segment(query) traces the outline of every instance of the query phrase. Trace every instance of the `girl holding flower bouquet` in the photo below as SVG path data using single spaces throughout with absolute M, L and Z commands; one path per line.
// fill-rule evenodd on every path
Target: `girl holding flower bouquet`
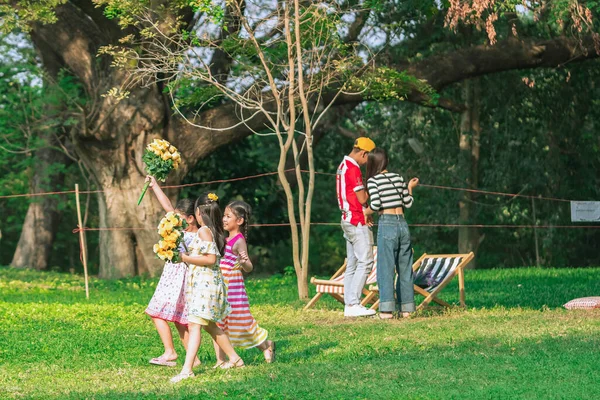
M 224 252 L 225 244 L 223 229 L 222 215 L 218 202 L 218 197 L 213 193 L 207 193 L 200 196 L 195 203 L 195 216 L 200 227 L 196 236 L 189 247 L 189 255 L 181 254 L 183 262 L 189 263 L 186 296 L 188 304 L 188 319 L 189 339 L 185 363 L 180 373 L 170 380 L 174 383 L 195 376 L 192 371 L 193 363 L 201 341 L 201 328 L 208 332 L 220 348 L 230 360 L 221 368 L 230 368 L 243 367 L 244 363 L 240 356 L 235 352 L 227 335 L 215 324 L 221 321 L 232 311 L 227 301 L 227 289 L 219 265 L 219 259 Z
M 185 295 L 187 267 L 184 262 L 174 263 L 167 261 L 153 296 L 145 312 L 151 317 L 164 346 L 164 352 L 161 356 L 150 359 L 150 364 L 165 366 L 175 366 L 177 357 L 172 338 L 171 329 L 168 322 L 173 322 L 185 347 L 187 350 L 188 336 L 188 316 Z M 187 223 L 187 227 L 184 232 L 183 243 L 190 244 L 198 231 L 198 226 L 194 214 L 194 202 L 189 199 L 182 199 L 178 201 L 175 208 L 152 176 L 148 175 L 146 179 L 166 213 L 174 212 L 180 215 Z M 200 361 L 196 358 L 193 366 L 200 364 Z

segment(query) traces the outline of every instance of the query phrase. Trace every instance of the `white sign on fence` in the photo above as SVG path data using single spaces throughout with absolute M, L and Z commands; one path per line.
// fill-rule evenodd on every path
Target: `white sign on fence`
M 589 222 L 600 221 L 600 201 L 571 201 L 571 218 L 572 222 Z

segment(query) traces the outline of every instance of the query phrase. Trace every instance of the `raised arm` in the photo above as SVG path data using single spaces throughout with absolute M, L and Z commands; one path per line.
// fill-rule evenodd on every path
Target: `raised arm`
M 419 182 L 419 178 L 412 178 L 403 190 L 403 200 L 404 206 L 405 208 L 409 208 L 412 206 L 414 198 L 413 199 L 412 194 L 413 188 L 417 186 Z
M 169 199 L 165 194 L 160 187 L 158 183 L 153 176 L 147 175 L 145 181 L 150 181 L 150 187 L 152 188 L 155 195 L 157 199 L 165 211 L 165 212 L 169 212 L 174 211 L 174 207 Z

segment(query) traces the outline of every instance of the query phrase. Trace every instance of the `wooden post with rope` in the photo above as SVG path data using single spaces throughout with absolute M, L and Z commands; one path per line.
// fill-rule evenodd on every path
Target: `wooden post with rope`
M 77 211 L 80 244 L 81 248 L 82 261 L 84 269 L 85 290 L 86 294 L 86 299 L 89 299 L 88 270 L 87 267 L 87 258 L 86 241 L 84 229 L 81 214 L 79 194 L 79 185 L 75 184 L 76 203 Z

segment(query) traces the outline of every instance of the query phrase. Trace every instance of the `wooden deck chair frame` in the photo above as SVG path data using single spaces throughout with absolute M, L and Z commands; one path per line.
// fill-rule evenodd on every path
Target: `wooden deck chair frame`
M 315 285 L 344 286 L 343 282 L 333 281 L 345 272 L 347 264 L 347 259 L 344 259 L 343 265 L 333 274 L 329 280 L 316 279 L 315 277 L 311 277 L 310 283 Z M 313 307 L 316 303 L 324 294 L 328 294 L 341 303 L 345 305 L 343 295 L 336 293 L 317 292 L 316 294 L 302 310 L 307 310 Z M 377 302 L 378 292 L 363 288 L 362 292 L 365 297 L 361 300 L 361 305 L 365 306 L 372 303 Z M 373 250 L 376 251 L 376 245 Z
M 474 257 L 474 253 L 471 252 L 467 254 L 429 254 L 425 253 L 412 265 L 413 271 L 416 271 L 421 265 L 423 261 L 427 258 L 456 257 L 464 257 L 456 267 L 454 271 L 450 274 L 431 292 L 429 292 L 422 288 L 416 285 L 413 285 L 415 293 L 420 294 L 426 298 L 416 307 L 417 311 L 427 307 L 432 301 L 444 307 L 451 307 L 451 305 L 437 297 L 439 293 L 456 275 L 458 275 L 459 283 L 459 299 L 461 308 L 466 306 L 465 299 L 464 268 Z M 371 309 L 377 309 L 379 305 L 379 299 L 372 305 Z M 368 290 L 378 293 L 378 288 L 372 286 Z

